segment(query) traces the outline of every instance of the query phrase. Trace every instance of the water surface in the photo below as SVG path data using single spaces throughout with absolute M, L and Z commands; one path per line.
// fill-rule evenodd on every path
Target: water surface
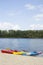
M 43 51 L 43 39 L 35 39 L 23 38 L 0 38 L 0 49 L 10 48 L 11 49 L 26 50 L 31 51 Z

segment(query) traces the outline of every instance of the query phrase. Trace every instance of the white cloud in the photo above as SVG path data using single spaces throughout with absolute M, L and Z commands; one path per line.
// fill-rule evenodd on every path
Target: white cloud
M 43 5 L 38 5 L 37 8 L 41 11 L 39 12 L 43 12 Z
M 34 16 L 34 19 L 37 21 L 43 20 L 43 14 L 36 14 L 38 15 Z
M 19 30 L 20 28 L 20 26 L 16 24 L 5 22 L 0 22 L 0 30 Z
M 39 4 L 41 5 L 36 5 L 30 4 L 26 4 L 25 7 L 29 10 L 38 10 L 42 12 L 43 12 L 43 5 Z
M 36 9 L 35 8 L 35 6 L 31 4 L 26 4 L 25 7 L 30 10 Z
M 30 25 L 29 29 L 32 30 L 43 30 L 43 24 L 34 24 Z

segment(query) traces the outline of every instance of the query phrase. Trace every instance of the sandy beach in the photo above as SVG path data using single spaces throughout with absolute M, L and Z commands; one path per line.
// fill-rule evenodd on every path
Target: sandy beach
M 3 53 L 0 52 L 0 65 L 43 65 L 43 57 L 36 57 L 28 56 L 16 55 Z

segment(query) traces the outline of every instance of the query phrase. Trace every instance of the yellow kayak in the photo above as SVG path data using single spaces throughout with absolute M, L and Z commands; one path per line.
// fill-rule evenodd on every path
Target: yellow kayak
M 20 55 L 24 54 L 24 52 L 13 52 L 14 55 Z

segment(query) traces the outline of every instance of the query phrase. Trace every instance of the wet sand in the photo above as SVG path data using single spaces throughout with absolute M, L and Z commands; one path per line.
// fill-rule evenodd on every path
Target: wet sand
M 0 52 L 0 65 L 43 65 L 43 57 L 36 57 L 28 56 L 16 55 L 3 53 Z

